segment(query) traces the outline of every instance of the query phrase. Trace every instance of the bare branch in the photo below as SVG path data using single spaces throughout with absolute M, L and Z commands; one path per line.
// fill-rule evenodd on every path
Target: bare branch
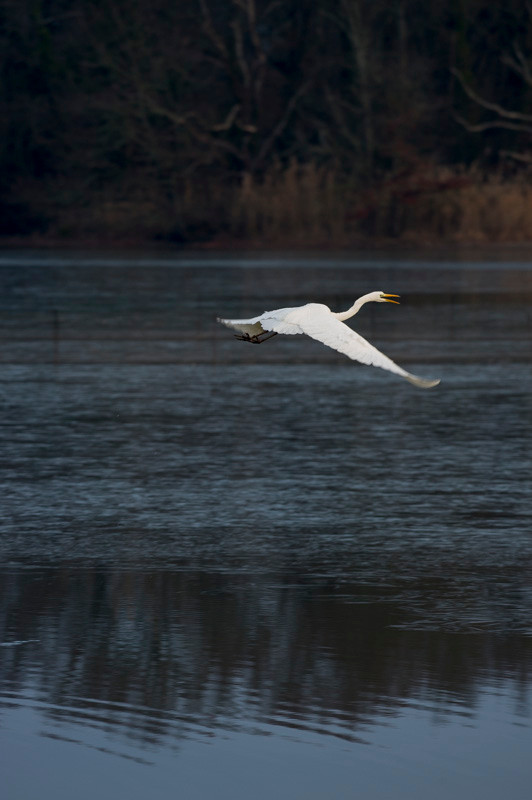
M 532 86 L 532 73 L 530 69 L 530 66 L 521 49 L 517 43 L 514 43 L 513 47 L 515 58 L 507 54 L 501 58 L 501 61 L 512 69 L 530 86 Z
M 471 132 L 482 132 L 491 129 L 503 129 L 512 130 L 525 133 L 532 133 L 532 126 L 528 126 L 524 124 L 508 122 L 501 120 L 495 120 L 483 123 L 472 124 L 457 114 L 454 114 L 454 118 L 467 130 Z
M 256 125 L 242 123 L 237 120 L 235 120 L 235 125 L 241 130 L 245 132 L 250 134 L 254 134 L 258 132 L 258 129 Z
M 532 115 L 524 114 L 520 112 L 512 111 L 504 108 L 498 104 L 485 100 L 478 95 L 474 91 L 465 80 L 459 70 L 452 68 L 451 71 L 458 79 L 464 91 L 472 100 L 484 108 L 494 112 L 506 119 L 520 120 L 522 122 L 528 122 L 532 123 Z M 499 127 L 508 127 L 503 125 L 499 125 Z
M 197 115 L 193 112 L 189 112 L 185 114 L 178 114 L 158 104 L 153 98 L 145 97 L 145 100 L 149 108 L 152 113 L 167 119 L 179 127 L 186 127 L 193 136 L 202 143 L 224 150 L 230 153 L 242 162 L 244 160 L 242 154 L 238 148 L 224 139 L 213 136 L 205 126 L 197 119 Z
M 270 134 L 263 143 L 255 160 L 259 164 L 263 160 L 277 139 L 281 134 L 285 128 L 296 105 L 300 98 L 306 91 L 311 83 L 310 80 L 300 85 L 288 103 L 283 114 L 275 125 Z
M 528 164 L 532 164 L 532 154 L 526 153 L 520 153 L 512 151 L 506 150 L 502 150 L 500 155 Z
M 240 109 L 241 105 L 238 103 L 236 103 L 229 112 L 226 118 L 223 122 L 213 126 L 211 126 L 210 130 L 217 132 L 228 130 L 231 128 L 234 123 Z
M 325 94 L 327 99 L 328 105 L 332 112 L 333 118 L 339 132 L 350 145 L 355 152 L 360 150 L 360 141 L 354 132 L 353 126 L 349 124 L 346 120 L 343 109 L 345 108 L 352 113 L 356 113 L 360 114 L 360 110 L 353 107 L 353 105 L 344 100 L 340 99 L 331 91 L 330 87 L 325 85 Z
M 231 109 L 223 122 L 210 127 L 210 131 L 219 132 L 229 130 L 234 125 L 240 129 L 248 133 L 256 133 L 257 129 L 255 125 L 250 125 L 239 122 L 237 118 L 242 105 L 237 102 Z
M 200 0 L 200 3 L 203 15 L 203 27 L 208 37 L 215 46 L 225 62 L 228 62 L 228 54 L 226 46 L 222 38 L 217 34 L 206 0 Z
M 245 56 L 242 29 L 238 20 L 233 20 L 231 23 L 231 28 L 233 29 L 235 54 L 243 79 L 244 86 L 248 87 L 251 79 L 248 65 Z

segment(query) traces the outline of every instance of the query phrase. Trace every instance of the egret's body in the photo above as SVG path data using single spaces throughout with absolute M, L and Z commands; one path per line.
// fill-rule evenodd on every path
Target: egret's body
M 333 312 L 324 304 L 310 303 L 297 307 L 277 309 L 249 319 L 233 320 L 219 318 L 218 321 L 239 332 L 238 338 L 244 341 L 258 344 L 277 334 L 305 334 L 342 353 L 354 360 L 390 371 L 405 378 L 415 385 L 424 388 L 436 386 L 440 381 L 421 378 L 405 371 L 343 322 L 355 315 L 366 302 L 387 302 L 398 303 L 394 298 L 399 295 L 388 295 L 381 292 L 373 292 L 360 297 L 346 312 Z

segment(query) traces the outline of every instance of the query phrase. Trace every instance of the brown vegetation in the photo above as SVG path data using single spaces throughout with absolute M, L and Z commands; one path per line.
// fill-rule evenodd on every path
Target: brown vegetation
M 532 183 L 524 176 L 481 175 L 475 170 L 436 169 L 418 176 L 411 175 L 364 190 L 335 171 L 310 164 L 299 166 L 294 162 L 285 169 L 275 168 L 259 179 L 246 174 L 239 185 L 231 187 L 215 184 L 208 188 L 191 180 L 184 184 L 182 194 L 173 203 L 161 204 L 156 196 L 122 199 L 93 198 L 93 206 L 82 209 L 76 206 L 60 209 L 48 233 L 50 239 L 142 240 L 181 241 L 179 221 L 186 221 L 189 241 L 196 245 L 225 246 L 242 242 L 250 245 L 296 247 L 345 247 L 361 242 L 395 240 L 411 243 L 435 243 L 441 241 L 461 243 L 532 242 Z
M 483 176 L 473 169 L 466 171 L 453 171 L 446 167 L 435 170 L 432 175 L 409 176 L 402 180 L 384 183 L 368 191 L 361 190 L 330 171 L 314 169 L 311 165 L 299 170 L 293 167 L 283 172 L 271 175 L 261 182 L 246 181 L 235 194 L 232 205 L 231 232 L 247 239 L 280 240 L 317 245 L 332 243 L 340 246 L 370 237 L 379 240 L 393 238 L 424 242 L 444 240 L 458 242 L 501 242 L 532 241 L 532 183 L 525 177 L 504 178 L 500 175 Z

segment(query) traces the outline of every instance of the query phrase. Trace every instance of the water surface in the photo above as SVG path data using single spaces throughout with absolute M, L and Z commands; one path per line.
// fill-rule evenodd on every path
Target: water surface
M 530 500 L 532 393 L 532 270 L 522 254 L 512 260 L 387 258 L 287 259 L 283 257 L 49 254 L 0 253 L 1 474 L 0 571 L 0 733 L 8 798 L 160 797 L 421 798 L 528 796 L 530 787 L 532 626 L 532 514 Z M 346 309 L 357 295 L 376 289 L 402 294 L 402 306 L 366 306 L 352 325 L 396 360 L 418 374 L 443 378 L 439 388 L 426 392 L 382 371 L 356 365 L 318 344 L 299 337 L 278 337 L 258 348 L 240 343 L 214 322 L 216 316 L 250 316 L 271 308 L 314 300 Z

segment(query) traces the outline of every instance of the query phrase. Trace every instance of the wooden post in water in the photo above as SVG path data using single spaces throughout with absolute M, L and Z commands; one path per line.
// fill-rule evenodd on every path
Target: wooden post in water
M 60 327 L 59 318 L 59 313 L 57 309 L 52 309 L 52 328 L 53 350 L 53 361 L 54 365 L 59 364 L 59 325 Z

